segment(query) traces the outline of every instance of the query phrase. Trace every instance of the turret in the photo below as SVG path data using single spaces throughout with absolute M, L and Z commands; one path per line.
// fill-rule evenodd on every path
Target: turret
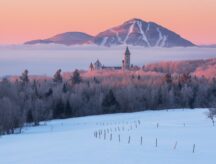
M 125 52 L 124 55 L 124 60 L 122 62 L 122 68 L 125 70 L 129 70 L 130 68 L 130 56 L 131 54 L 128 47 L 127 47 Z

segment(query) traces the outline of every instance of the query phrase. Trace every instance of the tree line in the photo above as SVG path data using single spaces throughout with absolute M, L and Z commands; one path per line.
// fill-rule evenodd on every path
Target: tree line
M 83 73 L 77 70 L 72 73 L 68 79 L 64 78 L 60 69 L 57 70 L 52 79 L 47 80 L 38 80 L 30 79 L 28 71 L 26 69 L 16 81 L 11 81 L 5 77 L 0 83 L 0 134 L 10 134 L 15 132 L 15 129 L 20 131 L 25 124 L 38 125 L 40 121 L 44 121 L 52 119 L 59 119 L 92 115 L 125 112 L 131 112 L 149 110 L 154 110 L 176 108 L 215 108 L 216 88 L 216 79 L 198 78 L 189 74 L 171 74 L 167 73 L 159 74 L 145 74 L 144 71 L 124 71 L 114 71 L 98 73 L 87 72 Z

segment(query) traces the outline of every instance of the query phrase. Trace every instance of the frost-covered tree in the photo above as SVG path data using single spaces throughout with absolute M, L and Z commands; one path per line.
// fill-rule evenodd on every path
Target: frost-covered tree
M 72 78 L 71 76 L 71 80 L 72 84 L 79 84 L 81 81 L 81 77 L 79 71 L 76 69 L 73 73 Z
M 19 106 L 17 106 L 15 102 L 6 97 L 0 99 L 0 133 L 3 134 L 3 133 L 12 134 L 16 131 L 13 131 L 17 128 L 19 128 L 21 129 L 24 123 L 24 119 L 23 114 Z
M 54 75 L 53 80 L 53 81 L 57 83 L 61 83 L 63 80 L 61 73 L 61 69 L 58 69 Z
M 170 73 L 166 73 L 168 74 L 165 74 L 164 78 L 164 82 L 168 83 L 168 84 L 172 83 L 172 77 Z
M 29 70 L 25 70 L 20 77 L 20 80 L 22 84 L 27 84 L 29 82 L 28 71 Z
M 74 117 L 97 114 L 123 112 L 132 112 L 153 109 L 151 110 L 174 108 L 195 108 L 200 107 L 211 108 L 215 108 L 216 104 L 216 79 L 207 79 L 203 77 L 197 77 L 192 74 L 186 74 L 178 73 L 172 74 L 174 68 L 181 73 L 183 71 L 174 64 L 165 64 L 156 68 L 152 66 L 152 70 L 156 70 L 156 72 L 148 72 L 141 70 L 137 72 L 131 71 L 126 72 L 120 71 L 81 71 L 75 70 L 72 77 L 61 74 L 61 70 L 58 70 L 54 76 L 54 78 L 25 80 L 28 79 L 28 72 L 24 71 L 22 77 L 17 80 L 2 79 L 0 82 L 0 133 L 4 134 L 9 133 L 13 133 L 15 128 L 21 127 L 26 123 L 31 123 L 38 125 L 40 121 L 56 118 L 61 118 Z M 151 69 L 147 65 L 146 69 Z

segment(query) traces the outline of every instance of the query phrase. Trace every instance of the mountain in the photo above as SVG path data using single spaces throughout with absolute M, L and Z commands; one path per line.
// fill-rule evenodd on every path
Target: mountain
M 39 43 L 41 44 L 54 43 L 67 45 L 84 44 L 96 44 L 100 46 L 106 46 L 111 47 L 109 46 L 124 45 L 129 45 L 149 47 L 182 47 L 195 46 L 193 43 L 183 38 L 179 35 L 153 22 L 146 22 L 140 19 L 131 19 L 123 24 L 109 29 L 105 31 L 100 33 L 94 37 L 84 33 L 78 32 L 69 32 L 57 35 L 51 38 L 43 40 L 35 40 L 26 42 L 25 44 L 35 44 Z
M 84 44 L 88 44 L 89 41 L 93 39 L 93 37 L 87 34 L 80 32 L 68 32 L 64 33 L 56 35 L 53 37 L 47 39 L 41 40 L 37 40 L 29 41 L 23 44 L 46 44 L 51 43 L 60 44 L 69 45 Z
M 140 19 L 132 19 L 128 21 L 119 26 L 109 29 L 99 34 L 94 38 L 94 42 L 99 45 L 111 46 L 116 45 L 120 45 L 124 44 L 137 46 L 154 47 L 175 47 L 182 46 L 180 47 L 194 46 L 194 44 L 187 40 L 182 38 L 181 36 L 155 23 L 151 22 L 146 22 Z

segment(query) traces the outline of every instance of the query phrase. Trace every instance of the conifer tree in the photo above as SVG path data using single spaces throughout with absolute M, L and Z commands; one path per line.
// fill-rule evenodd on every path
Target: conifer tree
M 110 90 L 106 96 L 104 98 L 102 102 L 103 112 L 106 113 L 113 113 L 118 112 L 120 108 L 119 104 L 114 95 L 112 89 L 110 89 Z
M 71 80 L 72 84 L 79 84 L 81 81 L 81 79 L 79 71 L 76 69 L 73 73 L 72 78 L 71 76 Z
M 59 69 L 59 71 L 58 69 L 54 75 L 53 80 L 53 81 L 57 83 L 61 83 L 63 80 L 62 76 L 61 75 L 61 69 Z
M 29 70 L 25 70 L 20 77 L 21 83 L 23 84 L 27 84 L 29 82 L 28 71 Z

